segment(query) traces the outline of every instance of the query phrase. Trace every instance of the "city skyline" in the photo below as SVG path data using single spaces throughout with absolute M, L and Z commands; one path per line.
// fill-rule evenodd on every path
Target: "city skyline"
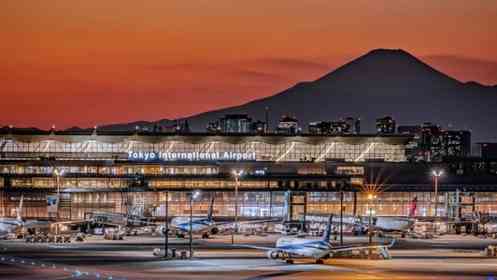
M 182 117 L 214 109 L 236 105 L 274 94 L 300 81 L 313 80 L 373 48 L 400 48 L 409 51 L 437 69 L 462 81 L 474 80 L 487 85 L 497 84 L 497 63 L 495 31 L 491 27 L 497 12 L 497 5 L 483 1 L 468 3 L 461 1 L 451 1 L 451 6 L 426 1 L 393 3 L 389 1 L 370 3 L 361 0 L 350 4 L 311 1 L 302 7 L 295 2 L 273 3 L 255 2 L 233 5 L 225 1 L 185 3 L 164 3 L 149 1 L 139 7 L 128 1 L 108 1 L 98 4 L 94 0 L 74 5 L 61 0 L 48 3 L 40 2 L 6 1 L 2 14 L 5 23 L 2 29 L 6 39 L 0 57 L 5 71 L 2 125 L 26 126 L 67 128 L 72 126 L 91 127 L 97 124 L 103 124 Z M 430 24 L 436 18 L 437 25 Z

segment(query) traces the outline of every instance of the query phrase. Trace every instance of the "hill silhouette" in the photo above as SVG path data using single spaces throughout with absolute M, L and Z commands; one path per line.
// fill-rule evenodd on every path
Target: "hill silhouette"
M 264 120 L 265 109 L 269 107 L 270 125 L 274 127 L 282 115 L 291 115 L 297 117 L 304 129 L 310 121 L 331 120 L 349 116 L 362 118 L 363 132 L 373 132 L 376 118 L 389 115 L 395 118 L 398 124 L 411 125 L 430 121 L 448 128 L 472 130 L 473 142 L 484 141 L 497 141 L 497 123 L 495 116 L 497 112 L 497 86 L 485 86 L 475 82 L 461 82 L 433 68 L 404 50 L 376 49 L 342 66 L 314 81 L 299 83 L 292 87 L 277 94 L 241 105 L 207 112 L 185 118 L 189 121 L 190 127 L 193 131 L 204 131 L 208 123 L 227 114 L 241 113 L 248 114 L 253 118 Z M 101 126 L 107 130 L 133 130 L 137 124 L 151 126 L 154 122 L 133 122 L 135 123 Z M 160 120 L 158 124 L 170 124 L 171 120 Z

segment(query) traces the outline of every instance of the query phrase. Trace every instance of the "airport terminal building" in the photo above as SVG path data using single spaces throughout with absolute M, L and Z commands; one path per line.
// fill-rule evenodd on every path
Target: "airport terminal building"
M 150 217 L 164 217 L 166 197 L 168 197 L 169 215 L 188 215 L 190 194 L 193 190 L 202 190 L 201 198 L 193 203 L 194 215 L 205 214 L 211 197 L 215 195 L 214 216 L 230 216 L 234 214 L 235 188 L 238 192 L 238 214 L 256 217 L 283 216 L 290 207 L 289 218 L 298 219 L 302 214 L 338 212 L 342 193 L 345 213 L 363 215 L 373 206 L 378 215 L 407 215 L 410 202 L 416 197 L 418 204 L 418 215 L 429 215 L 433 199 L 433 183 L 429 172 L 433 166 L 429 164 L 414 164 L 407 162 L 406 147 L 410 139 L 410 135 L 364 135 L 356 134 L 336 136 L 311 135 L 249 134 L 175 133 L 82 131 L 75 132 L 58 131 L 25 131 L 12 129 L 0 131 L 0 216 L 15 216 L 15 210 L 22 194 L 24 200 L 23 217 L 28 218 L 52 218 L 46 199 L 60 191 L 58 219 L 82 219 L 86 213 L 100 211 L 127 213 L 131 210 Z M 469 204 L 476 210 L 497 213 L 497 181 L 495 177 L 471 180 L 466 177 L 449 177 L 440 181 L 440 202 L 442 214 L 449 209 L 451 198 L 460 201 L 459 192 L 476 192 Z M 232 170 L 243 170 L 243 174 L 237 181 Z M 367 193 L 375 193 L 376 199 L 368 200 Z

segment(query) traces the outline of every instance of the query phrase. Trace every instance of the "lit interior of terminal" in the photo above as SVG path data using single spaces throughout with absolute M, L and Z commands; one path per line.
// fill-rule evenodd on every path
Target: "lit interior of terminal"
M 399 166 L 407 166 L 406 147 L 410 139 L 407 135 L 358 135 L 324 136 L 303 135 L 293 136 L 271 135 L 218 135 L 196 134 L 181 135 L 134 133 L 87 133 L 51 132 L 37 134 L 7 133 L 0 136 L 0 186 L 1 190 L 0 216 L 14 216 L 16 206 L 22 193 L 25 201 L 23 215 L 27 218 L 49 218 L 46 205 L 48 196 L 60 190 L 59 219 L 82 219 L 87 212 L 102 211 L 126 213 L 133 207 L 141 215 L 160 218 L 164 216 L 165 192 L 169 193 L 170 215 L 188 215 L 188 193 L 194 190 L 202 190 L 204 194 L 194 206 L 194 214 L 206 214 L 210 198 L 215 195 L 214 214 L 218 216 L 232 216 L 234 212 L 234 191 L 236 183 L 231 173 L 233 169 L 245 170 L 245 175 L 240 179 L 238 211 L 242 216 L 260 217 L 283 216 L 289 203 L 292 207 L 291 219 L 300 219 L 305 213 L 327 213 L 339 211 L 339 192 L 344 191 L 345 214 L 362 215 L 373 205 L 377 215 L 407 215 L 410 202 L 417 198 L 419 216 L 431 215 L 434 198 L 430 173 L 424 171 L 424 182 L 408 181 L 397 182 L 395 178 L 402 178 L 414 171 L 408 168 L 398 170 Z M 491 183 L 473 187 L 479 189 L 469 197 L 461 196 L 458 200 L 466 199 L 471 211 L 497 212 L 497 193 L 486 191 L 497 186 Z M 439 215 L 444 215 L 449 211 L 455 211 L 451 205 L 457 191 L 467 189 L 464 183 L 441 184 Z M 374 191 L 377 198 L 373 201 L 367 199 L 367 195 Z M 428 171 L 432 166 L 421 166 Z

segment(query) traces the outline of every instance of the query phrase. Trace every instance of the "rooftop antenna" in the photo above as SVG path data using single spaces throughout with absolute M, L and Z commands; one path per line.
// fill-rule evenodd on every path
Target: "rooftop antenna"
M 265 108 L 265 121 L 266 125 L 265 126 L 264 133 L 266 133 L 266 135 L 269 131 L 269 108 L 267 105 Z

